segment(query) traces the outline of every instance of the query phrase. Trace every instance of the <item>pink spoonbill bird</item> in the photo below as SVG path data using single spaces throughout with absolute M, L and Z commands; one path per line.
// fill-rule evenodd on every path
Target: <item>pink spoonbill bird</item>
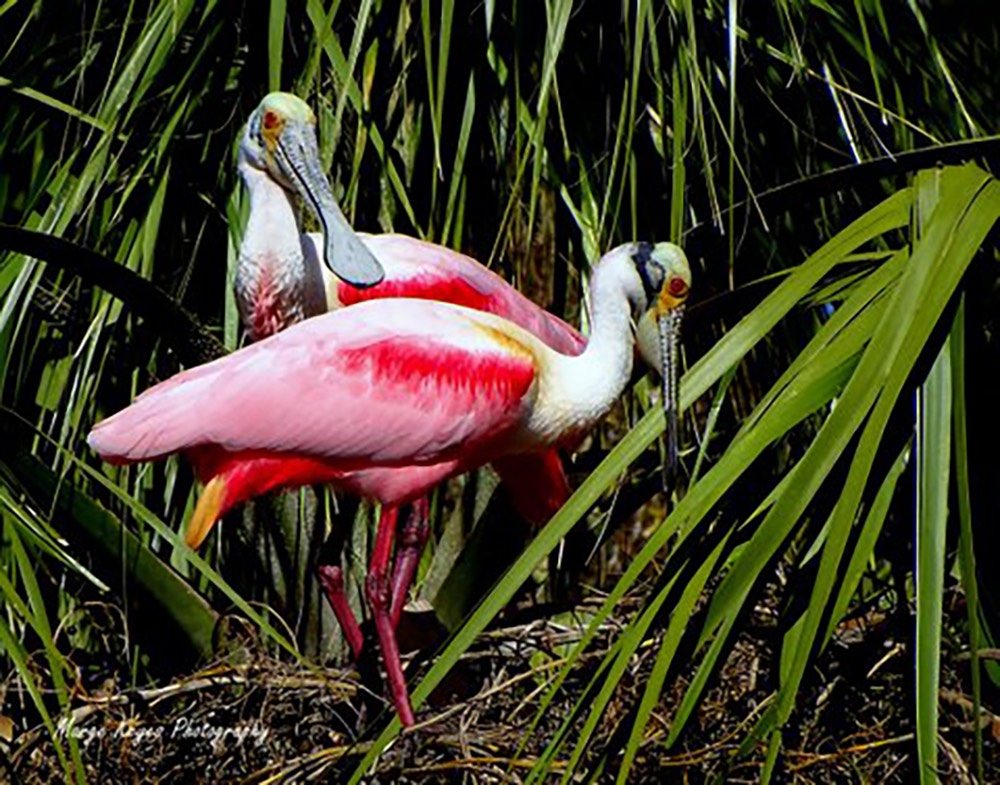
M 401 234 L 373 235 L 353 232 L 334 201 L 330 185 L 321 167 L 315 133 L 316 117 L 308 105 L 295 95 L 277 92 L 266 96 L 247 122 L 239 147 L 238 170 L 250 196 L 249 218 L 239 250 L 234 286 L 242 320 L 252 341 L 267 337 L 305 318 L 371 299 L 406 297 L 450 302 L 500 315 L 531 332 L 557 351 L 579 355 L 587 341 L 573 327 L 531 302 L 500 277 L 466 255 L 435 244 Z M 303 200 L 325 229 L 322 233 L 302 233 L 298 215 L 298 200 Z M 350 259 L 346 275 L 338 259 L 342 252 Z
M 250 194 L 251 217 L 241 244 L 235 285 L 242 319 L 252 340 L 268 336 L 293 323 L 326 310 L 321 272 L 299 262 L 304 253 L 294 194 L 303 199 L 323 226 L 320 248 L 310 246 L 312 254 L 321 256 L 340 279 L 359 287 L 369 287 L 381 281 L 385 274 L 373 255 L 353 231 L 335 201 L 331 187 L 320 169 L 314 117 L 307 106 L 289 94 L 270 94 L 248 120 L 239 148 L 238 168 Z M 298 111 L 299 115 L 281 110 L 287 105 Z
M 632 322 L 650 311 L 659 339 L 639 341 L 640 352 L 658 367 L 673 349 L 690 284 L 690 270 L 682 250 L 673 244 L 636 242 L 620 246 L 602 257 L 591 278 L 592 332 L 585 351 L 575 356 L 557 352 L 527 330 L 496 315 L 448 303 L 413 299 L 374 300 L 310 319 L 226 357 L 179 374 L 141 394 L 132 405 L 94 427 L 87 441 L 105 460 L 116 463 L 154 460 L 182 451 L 193 463 L 206 485 L 188 527 L 188 543 L 197 547 L 223 512 L 246 499 L 279 488 L 324 482 L 380 502 L 383 508 L 366 589 L 395 707 L 405 726 L 414 722 L 392 625 L 391 582 L 387 567 L 394 534 L 394 515 L 399 506 L 419 498 L 442 479 L 492 461 L 543 452 L 580 437 L 605 414 L 629 381 L 633 362 Z
M 242 320 L 250 340 L 261 340 L 309 317 L 367 300 L 404 297 L 446 301 L 497 314 L 523 327 L 556 351 L 572 355 L 580 354 L 587 343 L 577 330 L 530 301 L 497 275 L 463 253 L 404 235 L 356 235 L 385 276 L 379 283 L 366 266 L 361 284 L 341 272 L 337 254 L 345 251 L 357 260 L 365 257 L 345 241 L 352 233 L 335 203 L 318 157 L 314 114 L 306 102 L 291 94 L 278 92 L 266 96 L 247 122 L 239 147 L 238 170 L 251 198 L 248 221 L 238 254 L 235 291 Z M 568 487 L 556 450 L 515 461 L 498 460 L 495 465 L 520 513 L 531 522 L 543 524 L 568 496 Z M 425 503 L 420 503 L 401 530 L 393 586 L 393 619 L 397 622 L 428 532 Z M 363 637 L 342 591 L 343 579 L 339 565 L 319 568 L 325 590 L 356 659 L 360 655 Z M 298 207 L 301 200 L 314 214 L 325 232 L 305 234 L 301 230 Z M 413 484 L 402 467 L 383 471 L 393 474 L 392 483 Z M 420 485 L 428 471 L 422 467 L 413 471 Z M 330 242 L 330 232 L 345 234 L 343 243 Z

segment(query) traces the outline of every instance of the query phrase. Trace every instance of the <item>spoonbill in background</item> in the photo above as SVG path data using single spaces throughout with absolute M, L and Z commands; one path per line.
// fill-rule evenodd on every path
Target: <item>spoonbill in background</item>
M 502 316 L 528 330 L 556 351 L 573 355 L 581 353 L 587 341 L 570 325 L 531 302 L 508 283 L 470 257 L 447 248 L 404 235 L 356 235 L 385 274 L 381 282 L 371 283 L 375 275 L 366 273 L 364 288 L 340 272 L 337 255 L 348 244 L 330 242 L 329 233 L 354 234 L 337 208 L 318 156 L 314 114 L 306 102 L 291 94 L 278 92 L 267 95 L 247 121 L 239 147 L 238 170 L 250 196 L 250 213 L 239 251 L 235 282 L 236 297 L 246 334 L 256 342 L 309 317 L 371 299 L 407 297 L 451 302 Z M 494 464 L 519 513 L 531 523 L 542 524 L 558 509 L 570 493 L 557 451 L 512 461 L 499 460 Z M 426 502 L 418 503 L 400 530 L 393 583 L 392 618 L 397 624 L 429 531 Z M 360 655 L 364 639 L 343 591 L 343 575 L 340 566 L 321 566 L 319 572 L 327 596 L 356 660 Z M 298 216 L 298 200 L 303 200 L 324 228 L 324 233 L 302 234 Z M 407 486 L 414 482 L 397 468 L 401 474 L 390 481 Z M 416 472 L 421 485 L 425 469 Z
M 559 353 L 510 320 L 453 304 L 413 299 L 376 300 L 310 319 L 226 357 L 179 374 L 143 393 L 132 405 L 94 427 L 87 441 L 107 461 L 118 463 L 153 460 L 183 451 L 206 484 L 188 527 L 187 541 L 196 548 L 222 513 L 241 501 L 277 488 L 325 482 L 382 503 L 382 511 L 366 587 L 394 703 L 404 726 L 414 723 L 392 624 L 391 583 L 388 568 L 398 506 L 420 498 L 442 479 L 499 459 L 544 452 L 583 435 L 607 412 L 629 381 L 633 362 L 632 320 L 650 313 L 659 338 L 639 341 L 640 352 L 655 366 L 673 351 L 690 285 L 690 269 L 680 247 L 640 242 L 622 245 L 603 256 L 591 275 L 592 333 L 586 349 L 576 357 Z
M 575 328 L 531 302 L 500 277 L 464 253 L 401 234 L 375 235 L 354 232 L 336 206 L 329 182 L 322 171 L 315 134 L 316 117 L 306 102 L 289 93 L 272 93 L 266 96 L 247 122 L 239 147 L 238 170 L 250 196 L 250 213 L 238 254 L 234 288 L 243 323 L 252 341 L 267 337 L 305 318 L 370 299 L 406 297 L 452 302 L 499 315 L 516 323 L 561 353 L 579 354 L 587 342 Z M 344 247 L 351 259 L 361 255 L 347 239 L 347 235 L 360 240 L 360 246 L 382 273 L 377 277 L 366 265 L 364 281 L 341 273 L 338 255 Z M 323 233 L 302 233 L 298 217 L 297 199 L 301 198 L 325 228 Z M 355 271 L 359 265 L 350 262 L 348 270 Z
M 340 279 L 359 287 L 369 287 L 382 281 L 385 273 L 368 248 L 357 237 L 336 203 L 330 185 L 320 169 L 314 117 L 309 107 L 290 94 L 270 94 L 255 111 L 245 129 L 239 149 L 239 171 L 250 192 L 251 216 L 240 248 L 236 287 L 243 320 L 253 340 L 268 336 L 293 323 L 325 311 L 321 274 L 296 263 L 303 251 L 293 193 L 304 199 L 323 227 L 321 250 L 315 249 Z M 286 104 L 309 115 L 293 118 L 281 110 Z M 274 177 L 280 185 L 260 188 L 259 181 Z

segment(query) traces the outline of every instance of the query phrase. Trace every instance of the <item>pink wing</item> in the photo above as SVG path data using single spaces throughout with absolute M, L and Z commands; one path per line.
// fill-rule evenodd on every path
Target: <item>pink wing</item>
M 342 282 L 338 285 L 338 299 L 345 306 L 368 300 L 392 297 L 406 297 L 450 302 L 499 315 L 523 327 L 552 348 L 562 353 L 572 355 L 580 354 L 586 346 L 586 339 L 567 323 L 533 303 L 500 277 L 470 257 L 447 248 L 403 235 L 362 235 L 362 239 L 385 269 L 385 279 L 380 285 L 366 289 L 358 289 Z
M 370 302 L 311 319 L 221 359 L 180 374 L 142 394 L 131 406 L 96 426 L 87 440 L 104 458 L 119 462 L 147 460 L 200 446 L 216 446 L 230 453 L 283 453 L 331 460 L 342 470 L 436 462 L 475 455 L 518 424 L 534 393 L 535 359 L 477 324 L 474 317 L 446 304 L 410 299 Z

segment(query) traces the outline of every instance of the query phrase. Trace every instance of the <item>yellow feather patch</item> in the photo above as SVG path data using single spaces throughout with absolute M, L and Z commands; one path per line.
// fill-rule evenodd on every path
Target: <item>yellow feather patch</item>
M 206 538 L 217 521 L 225 497 L 226 483 L 222 476 L 215 476 L 206 486 L 198 500 L 195 510 L 189 522 L 185 536 L 185 541 L 190 548 L 197 549 Z
M 476 328 L 483 333 L 509 353 L 515 355 L 520 356 L 533 362 L 537 359 L 531 348 L 520 341 L 516 338 L 508 334 L 501 329 L 475 321 Z
M 664 286 L 657 299 L 656 308 L 656 312 L 658 316 L 668 313 L 684 303 L 687 299 L 687 290 L 681 297 L 677 297 L 671 294 L 668 286 Z

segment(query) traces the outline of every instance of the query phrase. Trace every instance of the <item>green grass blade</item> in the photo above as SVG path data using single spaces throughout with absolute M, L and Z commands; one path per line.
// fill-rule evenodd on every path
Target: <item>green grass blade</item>
M 10 530 L 7 534 L 7 540 L 11 546 L 18 566 L 22 585 L 27 593 L 30 604 L 30 611 L 24 616 L 42 643 L 49 666 L 49 673 L 59 706 L 64 713 L 68 711 L 70 698 L 66 674 L 71 672 L 70 665 L 57 649 L 47 611 L 35 573 L 35 567 L 15 530 Z M 77 739 L 70 735 L 68 741 L 73 772 L 77 781 L 81 783 L 85 781 L 85 772 Z
M 631 63 L 631 73 L 623 86 L 622 101 L 622 116 L 619 126 L 604 198 L 601 210 L 600 228 L 602 236 L 611 236 L 613 232 L 605 231 L 611 199 L 614 195 L 614 208 L 610 212 L 610 227 L 618 226 L 620 209 L 629 176 L 630 163 L 634 161 L 633 150 L 633 137 L 638 118 L 638 91 L 642 73 L 643 57 L 647 36 L 647 23 L 650 16 L 648 0 L 640 0 L 635 5 L 635 17 L 633 26 L 626 25 L 626 29 L 632 40 L 629 52 Z M 618 160 L 622 161 L 620 185 L 616 185 Z M 632 177 L 632 187 L 636 188 L 636 177 Z
M 916 732 L 921 784 L 938 782 L 937 765 L 938 694 L 940 678 L 940 661 L 951 445 L 952 396 L 950 345 L 945 343 L 919 393 L 917 441 L 917 504 L 915 589 L 916 595 Z
M 454 12 L 454 0 L 441 0 L 441 6 L 440 23 L 437 31 L 438 45 L 437 76 L 437 85 L 434 95 L 436 102 L 434 110 L 437 114 L 437 123 L 439 128 L 443 127 L 444 120 L 443 116 L 445 96 L 448 82 L 448 69 L 450 48 L 452 40 L 452 27 Z
M 63 113 L 106 133 L 111 131 L 110 124 L 75 107 L 38 91 L 32 88 L 15 86 L 11 80 L 0 76 L 0 88 L 9 88 L 12 92 L 22 95 L 50 108 Z
M 775 730 L 771 735 L 768 745 L 768 749 L 767 754 L 760 778 L 761 785 L 769 785 L 774 772 L 783 742 L 781 731 Z
M 29 663 L 29 654 L 9 626 L 4 615 L 0 615 L 0 648 L 12 662 L 19 677 L 48 731 L 63 771 L 75 777 L 76 781 L 82 785 L 86 780 L 82 768 L 78 769 L 67 757 L 60 735 L 45 702 L 43 695 L 36 680 L 37 676 L 34 666 Z
M 335 36 L 331 35 L 321 35 L 318 39 L 336 75 L 341 93 L 337 103 L 339 107 L 345 96 L 351 103 L 352 107 L 360 116 L 364 116 L 364 104 L 361 91 L 353 76 L 353 66 L 345 56 Z M 372 144 L 384 167 L 393 191 L 414 227 L 419 233 L 421 228 L 401 177 L 395 164 L 389 154 L 381 133 L 375 124 L 371 124 L 368 129 Z M 321 31 L 328 21 L 320 0 L 307 0 L 306 10 L 314 29 Z M 335 118 L 333 138 L 339 138 L 339 122 Z M 364 10 L 370 10 L 371 2 L 364 2 Z M 362 27 L 359 14 L 358 31 Z M 342 109 L 336 113 L 338 118 Z
M 456 218 L 456 202 L 463 179 L 465 162 L 472 124 L 476 109 L 476 96 L 474 76 L 470 76 L 467 89 L 466 98 L 452 172 L 441 238 L 446 242 L 454 226 L 456 230 L 461 224 Z
M 353 99 L 355 92 L 348 88 L 348 83 L 356 88 L 353 75 L 355 71 L 364 33 L 367 27 L 372 5 L 372 0 L 362 0 L 357 15 L 347 61 L 339 71 L 343 86 L 338 97 L 335 111 L 332 136 L 335 142 L 339 139 L 343 112 L 349 97 Z M 335 38 L 331 37 L 327 40 L 328 46 L 336 43 Z M 357 102 L 354 107 L 360 111 L 361 107 Z
M 282 58 L 284 35 L 287 13 L 287 0 L 270 0 L 268 32 L 268 92 L 273 92 L 282 90 L 283 83 L 282 78 Z
M 534 221 L 542 179 L 541 172 L 546 155 L 545 146 L 545 134 L 548 122 L 548 109 L 556 78 L 556 66 L 562 50 L 573 4 L 571 0 L 545 0 L 546 22 L 546 34 L 541 79 L 537 104 L 537 116 L 530 134 L 530 148 L 533 154 L 532 162 L 532 178 L 529 199 L 527 236 L 531 237 L 533 233 Z M 515 183 L 511 196 L 512 201 L 519 193 L 519 184 Z M 506 219 L 500 227 L 503 231 Z M 526 148 L 525 155 L 529 154 Z
M 880 487 L 865 518 L 863 526 L 845 572 L 823 637 L 828 641 L 847 610 L 848 605 L 861 580 L 889 512 L 898 481 L 909 463 L 910 449 L 909 443 L 899 455 Z
M 212 652 L 213 636 L 218 617 L 187 583 L 156 556 L 116 519 L 70 483 L 62 482 L 52 470 L 32 455 L 15 439 L 13 449 L 9 450 L 2 462 L 4 468 L 42 509 L 51 509 L 60 513 L 59 522 L 65 521 L 74 530 L 64 533 L 71 537 L 88 541 L 91 552 L 103 554 L 108 565 L 125 565 L 126 573 L 157 613 L 172 620 L 190 643 L 192 650 L 207 658 Z M 104 581 L 113 584 L 119 582 L 113 574 L 107 574 Z
M 704 429 L 699 439 L 699 447 L 689 484 L 694 484 L 700 475 L 703 464 L 707 456 L 719 414 L 726 399 L 731 384 L 736 374 L 737 369 L 733 367 L 724 374 L 716 391 L 706 420 Z
M 728 262 L 730 270 L 730 281 L 733 281 L 736 253 L 735 247 L 736 239 L 735 211 L 731 209 L 735 199 L 735 178 L 737 159 L 735 146 L 737 91 L 736 87 L 737 73 L 737 0 L 730 0 L 727 4 L 727 18 L 728 80 L 729 109 L 728 114 L 728 150 L 727 191 L 729 202 L 727 238 L 728 236 Z
M 628 775 L 643 738 L 645 728 L 663 689 L 667 674 L 695 606 L 732 532 L 731 530 L 715 548 L 686 586 L 672 612 L 670 622 L 661 642 L 654 664 L 640 702 L 624 752 L 622 763 L 616 781 L 622 785 L 628 781 Z
M 886 119 L 885 103 L 883 98 L 881 84 L 878 73 L 878 61 L 873 51 L 864 9 L 861 0 L 855 0 L 855 8 L 864 43 L 865 54 L 875 92 L 883 123 Z
M 570 720 L 580 710 L 589 706 L 590 711 L 577 739 L 575 748 L 563 772 L 560 782 L 565 785 L 571 781 L 597 727 L 621 680 L 640 646 L 646 638 L 650 628 L 663 607 L 673 585 L 672 581 L 648 601 L 641 615 L 631 623 L 617 642 L 615 650 L 606 657 L 607 667 L 601 669 L 599 675 L 604 682 L 595 697 L 585 693 L 577 703 L 577 708 L 571 713 Z M 529 783 L 539 780 L 548 773 L 546 767 L 558 753 L 566 734 L 561 734 L 554 742 L 548 745 L 545 753 L 533 769 Z
M 687 152 L 688 109 L 689 97 L 686 59 L 678 58 L 672 66 L 671 83 L 672 96 L 673 142 L 671 153 L 671 210 L 670 237 L 679 243 L 684 225 L 684 213 L 686 182 L 685 156 Z M 661 130 L 665 121 L 665 115 L 661 113 Z
M 1000 187 L 974 166 L 939 170 L 926 176 L 937 178 L 941 197 L 926 231 L 915 246 L 908 271 L 894 295 L 892 308 L 887 312 L 886 329 L 878 330 L 845 394 L 817 438 L 817 444 L 858 402 L 858 394 L 875 385 L 882 389 L 863 432 L 842 493 L 839 497 L 806 615 L 806 622 L 787 682 L 782 684 L 774 712 L 761 720 L 741 749 L 746 751 L 753 740 L 787 721 L 814 643 L 816 631 L 836 579 L 840 559 L 889 416 L 912 369 L 935 324 L 975 252 L 1000 213 Z M 811 488 L 823 464 L 813 457 L 813 447 L 795 470 L 812 474 L 807 486 Z M 783 505 L 780 499 L 771 514 L 798 506 L 794 499 Z
M 978 782 L 984 782 L 983 735 L 982 723 L 977 720 L 981 716 L 982 700 L 980 649 L 985 647 L 980 621 L 980 606 L 975 554 L 973 543 L 973 528 L 969 479 L 969 455 L 965 382 L 968 369 L 965 350 L 965 307 L 964 295 L 955 316 L 951 337 L 952 392 L 953 408 L 952 441 L 954 448 L 954 472 L 956 481 L 957 513 L 959 524 L 959 567 L 962 585 L 966 600 L 969 637 L 971 675 L 972 679 L 976 777 Z
M 443 171 L 441 159 L 440 128 L 442 119 L 440 111 L 441 101 L 435 93 L 443 80 L 435 80 L 433 49 L 432 44 L 433 36 L 431 20 L 431 0 L 422 0 L 420 10 L 420 17 L 426 78 L 427 82 L 428 102 L 430 106 L 434 160 L 431 185 L 432 193 L 436 193 L 437 182 L 439 178 L 443 177 Z

